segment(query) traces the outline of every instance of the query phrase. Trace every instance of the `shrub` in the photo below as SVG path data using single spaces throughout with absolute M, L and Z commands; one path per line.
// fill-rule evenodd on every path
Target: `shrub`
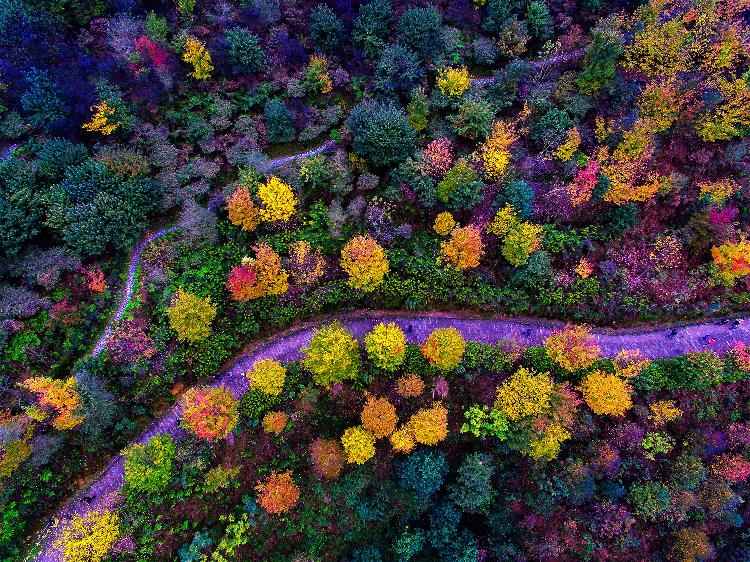
M 469 225 L 465 227 L 456 227 L 451 231 L 449 240 L 441 242 L 441 255 L 440 260 L 451 264 L 457 268 L 463 270 L 478 267 L 480 259 L 484 252 L 480 226 Z
M 322 327 L 314 332 L 309 345 L 302 350 L 303 356 L 302 365 L 311 372 L 316 383 L 327 387 L 332 384 L 354 379 L 358 376 L 360 363 L 359 348 L 358 343 L 340 323 L 336 322 Z
M 56 547 L 60 550 L 64 562 L 100 562 L 104 560 L 119 537 L 120 531 L 120 521 L 117 514 L 108 510 L 90 510 L 82 516 L 76 513 L 62 530 L 56 541 Z
M 237 401 L 229 389 L 223 386 L 217 387 L 198 387 L 189 389 L 183 396 L 181 400 L 181 418 L 180 423 L 182 427 L 191 431 L 200 439 L 212 441 L 225 438 L 238 424 L 238 406 Z
M 317 474 L 326 479 L 338 478 L 346 461 L 343 449 L 337 440 L 329 439 L 317 438 L 310 444 L 310 453 L 314 469 Z
M 400 42 L 416 52 L 423 60 L 430 61 L 437 57 L 443 46 L 442 25 L 442 14 L 433 7 L 427 8 L 411 8 L 406 10 L 398 21 L 397 28 Z
M 588 368 L 597 360 L 602 352 L 590 332 L 585 326 L 566 325 L 563 329 L 554 331 L 545 341 L 545 347 L 550 358 L 563 368 L 569 371 Z
M 448 67 L 439 70 L 436 80 L 437 86 L 442 94 L 449 97 L 459 97 L 471 86 L 471 79 L 467 67 L 455 68 Z
M 534 192 L 525 181 L 518 179 L 513 179 L 506 184 L 501 192 L 496 199 L 496 203 L 502 208 L 508 205 L 512 207 L 520 220 L 526 220 L 532 215 L 534 196 Z
M 426 173 L 437 178 L 444 176 L 452 166 L 454 156 L 452 142 L 447 138 L 441 138 L 432 141 L 426 146 L 422 154 L 422 170 Z
M 656 427 L 659 427 L 663 425 L 667 422 L 676 420 L 680 418 L 682 414 L 681 409 L 677 406 L 673 400 L 662 400 L 653 403 L 650 407 L 650 412 L 649 419 L 651 419 Z
M 395 407 L 389 402 L 387 398 L 381 397 L 368 396 L 360 417 L 362 422 L 362 426 L 372 434 L 377 439 L 383 438 L 392 434 L 395 429 L 398 422 L 398 418 Z
M 276 396 L 280 395 L 283 389 L 286 378 L 286 370 L 279 361 L 271 359 L 262 359 L 254 363 L 252 369 L 246 373 L 249 383 L 250 388 L 261 392 L 265 394 Z
M 437 190 L 436 194 L 439 201 L 446 204 L 447 208 L 454 211 L 467 210 L 471 208 L 480 201 L 484 185 L 478 179 L 476 172 L 466 159 L 461 158 L 455 164 L 445 175 L 441 181 L 437 184 Z
M 408 425 L 412 432 L 417 443 L 428 445 L 435 445 L 444 440 L 447 436 L 447 411 L 440 403 L 436 403 L 428 409 L 421 409 L 410 418 Z
M 495 493 L 491 480 L 495 470 L 491 455 L 484 453 L 475 453 L 466 456 L 459 467 L 457 480 L 451 487 L 450 498 L 459 508 L 466 512 L 487 512 L 495 498 Z
M 411 454 L 403 461 L 398 464 L 398 473 L 401 487 L 414 490 L 419 494 L 428 496 L 438 491 L 442 486 L 448 471 L 448 465 L 445 454 L 441 451 L 424 449 Z
M 321 278 L 325 271 L 325 259 L 319 250 L 313 250 L 308 241 L 300 240 L 291 244 L 289 250 L 289 265 L 294 281 L 302 285 L 313 285 Z
M 460 332 L 456 328 L 450 327 L 448 328 L 438 328 L 432 331 L 428 338 L 420 347 L 422 354 L 432 366 L 442 371 L 449 371 L 457 367 L 461 360 L 466 349 L 466 343 Z
M 385 275 L 389 270 L 389 262 L 382 247 L 377 241 L 369 236 L 357 236 L 349 241 L 341 251 L 341 267 L 349 276 L 348 285 L 366 292 L 371 292 L 382 283 Z
M 440 212 L 436 217 L 433 225 L 433 229 L 438 235 L 443 236 L 448 236 L 457 224 L 455 220 L 450 212 Z
M 265 104 L 263 114 L 266 131 L 265 133 L 266 139 L 269 143 L 287 143 L 293 141 L 296 133 L 293 125 L 292 114 L 283 101 L 274 99 L 269 101 Z
M 646 458 L 653 461 L 656 459 L 656 455 L 660 453 L 667 454 L 674 448 L 675 442 L 668 434 L 662 431 L 646 433 L 641 443 L 645 453 Z
M 265 414 L 262 420 L 262 427 L 265 432 L 271 434 L 279 435 L 285 428 L 289 418 L 284 412 L 278 411 L 273 411 Z
M 308 28 L 313 45 L 322 52 L 331 53 L 336 52 L 341 46 L 341 41 L 344 29 L 342 23 L 331 8 L 324 4 L 318 4 L 311 12 L 309 17 Z
M 162 434 L 151 437 L 145 444 L 133 444 L 123 451 L 125 481 L 130 488 L 141 493 L 158 493 L 165 490 L 173 473 L 176 456 L 176 448 L 172 437 L 168 434 Z
M 522 367 L 500 385 L 497 390 L 497 397 L 494 407 L 504 413 L 507 418 L 513 421 L 528 417 L 544 415 L 549 408 L 554 389 L 554 382 L 548 373 L 537 373 Z
M 207 338 L 210 332 L 211 323 L 215 317 L 217 312 L 216 306 L 207 298 L 203 299 L 180 288 L 167 311 L 170 327 L 177 332 L 177 338 L 181 341 L 195 342 Z
M 270 475 L 261 481 L 260 480 L 256 486 L 258 504 L 262 507 L 270 514 L 279 514 L 290 510 L 297 502 L 300 495 L 300 491 L 293 479 L 291 470 L 279 474 L 272 470 Z
M 49 133 L 57 129 L 63 124 L 70 113 L 70 109 L 68 105 L 60 96 L 55 85 L 50 79 L 47 71 L 33 68 L 23 76 L 27 86 L 20 99 L 22 109 L 27 115 L 26 119 L 31 127 Z
M 375 167 L 384 167 L 396 165 L 406 159 L 413 151 L 416 134 L 403 110 L 398 109 L 394 106 L 367 100 L 357 105 L 351 112 L 347 122 L 347 126 L 354 136 L 353 144 L 354 152 L 359 156 L 364 158 Z
M 271 176 L 267 182 L 259 185 L 257 193 L 261 206 L 261 216 L 264 221 L 269 222 L 286 222 L 293 216 L 296 210 L 298 202 L 294 193 L 289 185 L 275 176 Z
M 85 123 L 82 127 L 86 130 L 92 132 L 99 132 L 105 135 L 110 135 L 122 125 L 122 122 L 117 120 L 115 116 L 115 109 L 109 105 L 108 101 L 104 100 L 95 106 L 96 111 L 89 122 Z
M 406 339 L 402 330 L 394 323 L 385 324 L 380 322 L 365 337 L 365 348 L 371 361 L 378 367 L 390 371 L 395 371 L 404 361 L 406 350 Z
M 342 444 L 347 457 L 347 462 L 355 464 L 363 464 L 375 455 L 375 438 L 371 433 L 361 426 L 354 426 L 346 429 L 341 439 Z
M 624 416 L 632 405 L 632 389 L 629 384 L 619 377 L 599 371 L 595 371 L 585 376 L 579 387 L 588 406 L 598 415 Z

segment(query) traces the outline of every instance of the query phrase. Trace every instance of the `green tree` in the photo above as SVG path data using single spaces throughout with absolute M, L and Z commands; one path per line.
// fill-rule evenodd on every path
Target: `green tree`
M 436 59 L 443 47 L 442 28 L 442 15 L 433 7 L 426 8 L 411 8 L 405 11 L 399 20 L 397 26 L 400 42 L 415 52 L 425 61 L 431 61 Z
M 353 109 L 347 121 L 347 126 L 354 136 L 353 147 L 356 154 L 366 159 L 375 167 L 383 167 L 395 165 L 407 158 L 414 151 L 416 134 L 409 122 L 407 116 L 403 110 L 395 106 L 366 100 Z
M 337 51 L 340 47 L 344 29 L 343 24 L 330 7 L 324 4 L 320 4 L 312 10 L 309 19 L 309 29 L 310 37 L 314 46 L 321 51 L 327 53 L 332 53 Z
M 267 102 L 264 108 L 264 120 L 266 127 L 266 139 L 271 143 L 282 143 L 291 142 L 295 137 L 295 131 L 292 121 L 292 115 L 290 111 L 282 101 L 273 99 Z
M 373 60 L 383 49 L 389 30 L 389 26 L 392 16 L 392 10 L 390 0 L 373 0 L 361 5 L 357 16 L 353 23 L 352 36 L 352 42 L 355 47 L 364 51 L 366 57 Z
M 259 38 L 248 30 L 243 28 L 237 28 L 226 31 L 224 36 L 227 49 L 227 53 L 236 73 L 246 73 L 250 74 L 258 72 L 265 68 L 265 55 Z
M 576 84 L 582 94 L 594 95 L 611 83 L 615 76 L 617 61 L 622 53 L 622 48 L 616 37 L 599 31 L 595 31 L 587 51 L 583 69 L 576 79 Z

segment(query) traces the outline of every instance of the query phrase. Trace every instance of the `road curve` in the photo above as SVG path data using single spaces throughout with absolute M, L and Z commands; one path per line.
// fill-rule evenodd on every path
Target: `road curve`
M 341 321 L 354 336 L 360 339 L 380 321 L 394 322 L 406 332 L 408 341 L 415 343 L 423 342 L 433 329 L 441 327 L 455 327 L 469 340 L 494 344 L 502 339 L 511 338 L 525 345 L 541 344 L 552 331 L 562 326 L 561 322 L 518 319 L 472 317 L 459 313 L 432 313 L 414 314 L 389 311 L 362 311 L 323 318 L 286 331 L 253 344 L 238 356 L 232 366 L 215 378 L 211 385 L 227 387 L 238 397 L 247 390 L 246 372 L 258 359 L 271 358 L 286 362 L 300 359 L 300 349 L 308 344 L 315 328 L 335 319 Z M 594 335 L 605 356 L 612 357 L 623 349 L 639 349 L 647 356 L 653 358 L 674 356 L 688 352 L 709 349 L 724 351 L 739 341 L 750 341 L 750 320 L 733 327 L 733 323 L 719 324 L 712 322 L 679 326 L 676 335 L 671 336 L 672 328 L 664 328 L 641 330 L 618 330 L 594 329 Z M 54 544 L 58 532 L 72 516 L 99 509 L 113 509 L 120 501 L 119 491 L 123 484 L 123 458 L 118 454 L 99 477 L 85 492 L 70 500 L 40 536 L 40 553 L 33 559 L 42 562 L 62 562 L 62 557 Z M 185 432 L 179 426 L 179 409 L 175 405 L 165 416 L 151 425 L 135 442 L 143 443 L 155 435 L 167 433 L 177 438 Z

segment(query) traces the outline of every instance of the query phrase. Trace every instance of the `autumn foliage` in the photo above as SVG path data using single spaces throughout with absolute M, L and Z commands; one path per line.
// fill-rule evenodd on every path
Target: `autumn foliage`
M 200 439 L 211 441 L 223 439 L 237 426 L 238 418 L 237 400 L 228 388 L 222 386 L 216 387 L 194 387 L 187 391 L 181 399 L 181 417 L 180 422 L 181 426 L 191 431 Z

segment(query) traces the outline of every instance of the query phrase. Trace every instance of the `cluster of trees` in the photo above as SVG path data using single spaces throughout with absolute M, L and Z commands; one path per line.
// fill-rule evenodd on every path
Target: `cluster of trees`
M 570 325 L 551 334 L 542 347 L 523 348 L 508 340 L 492 345 L 465 341 L 455 328 L 436 328 L 421 346 L 406 343 L 402 329 L 382 322 L 365 335 L 362 346 L 338 323 L 317 330 L 298 363 L 283 364 L 271 359 L 258 360 L 247 373 L 249 389 L 239 398 L 223 387 L 199 387 L 185 395 L 180 405 L 181 425 L 190 431 L 180 436 L 159 435 L 125 450 L 125 502 L 118 514 L 97 513 L 72 523 L 78 534 L 63 533 L 71 551 L 105 530 L 127 535 L 132 545 L 116 553 L 122 561 L 145 555 L 157 560 L 197 556 L 272 559 L 276 556 L 321 556 L 359 560 L 472 560 L 523 556 L 567 560 L 588 556 L 622 559 L 656 556 L 678 560 L 742 560 L 747 553 L 743 502 L 750 490 L 750 445 L 746 424 L 750 354 L 742 343 L 722 357 L 711 352 L 694 353 L 668 360 L 646 360 L 638 350 L 623 350 L 613 359 L 605 359 L 587 329 Z M 655 386 L 655 372 L 681 373 L 668 386 Z M 92 560 L 102 560 L 115 539 L 106 538 Z M 184 526 L 187 512 L 199 531 Z

